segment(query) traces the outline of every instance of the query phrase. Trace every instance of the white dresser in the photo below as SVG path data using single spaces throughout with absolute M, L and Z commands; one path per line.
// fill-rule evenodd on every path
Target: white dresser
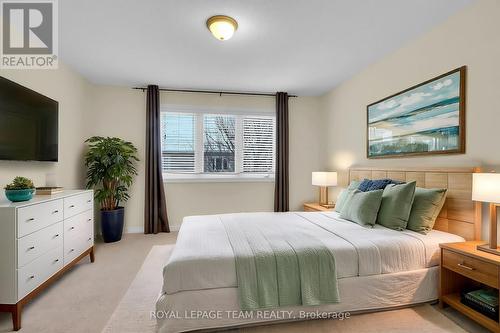
M 4 201 L 0 202 L 0 312 L 12 312 L 14 330 L 19 330 L 21 325 L 21 313 L 23 305 L 35 296 L 65 271 L 87 255 L 94 261 L 94 235 L 93 190 L 69 190 L 58 194 L 34 196 L 30 201 L 15 203 Z

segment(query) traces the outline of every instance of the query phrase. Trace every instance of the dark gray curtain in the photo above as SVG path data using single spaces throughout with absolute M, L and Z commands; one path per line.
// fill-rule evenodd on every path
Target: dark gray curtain
M 278 92 L 276 95 L 276 163 L 275 186 L 274 208 L 275 212 L 285 212 L 289 210 L 289 138 L 288 115 L 288 94 L 285 92 Z
M 170 232 L 167 215 L 166 204 L 162 174 L 161 159 L 161 139 L 160 128 L 159 89 L 157 85 L 149 85 L 147 88 L 146 111 L 146 165 L 145 188 L 145 218 L 144 233 L 149 234 L 163 232 Z

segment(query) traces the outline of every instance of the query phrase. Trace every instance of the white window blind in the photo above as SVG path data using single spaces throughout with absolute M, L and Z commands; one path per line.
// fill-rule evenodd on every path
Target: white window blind
M 195 172 L 195 115 L 186 113 L 162 113 L 161 122 L 162 148 L 162 168 L 163 172 L 178 172 L 191 173 Z
M 268 173 L 273 172 L 274 168 L 275 127 L 275 123 L 274 118 L 268 117 L 245 117 L 243 120 L 243 172 L 248 173 Z
M 210 110 L 201 111 L 193 110 L 170 111 L 163 108 L 162 113 L 161 133 L 162 137 L 162 170 L 166 179 L 188 179 L 215 177 L 212 179 L 252 179 L 263 178 L 270 179 L 274 176 L 275 156 L 275 116 L 270 112 L 237 112 Z

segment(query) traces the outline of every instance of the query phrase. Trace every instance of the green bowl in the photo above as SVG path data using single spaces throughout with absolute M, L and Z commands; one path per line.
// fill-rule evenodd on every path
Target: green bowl
M 5 194 L 8 200 L 12 201 L 13 202 L 18 202 L 27 201 L 31 199 L 32 199 L 35 189 L 22 189 L 20 190 L 5 190 Z

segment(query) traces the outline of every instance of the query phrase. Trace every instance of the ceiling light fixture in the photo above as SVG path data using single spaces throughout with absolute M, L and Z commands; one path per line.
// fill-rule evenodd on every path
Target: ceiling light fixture
M 231 38 L 238 27 L 237 21 L 229 16 L 221 15 L 217 15 L 209 18 L 206 23 L 208 28 L 214 37 L 222 41 L 227 40 Z

